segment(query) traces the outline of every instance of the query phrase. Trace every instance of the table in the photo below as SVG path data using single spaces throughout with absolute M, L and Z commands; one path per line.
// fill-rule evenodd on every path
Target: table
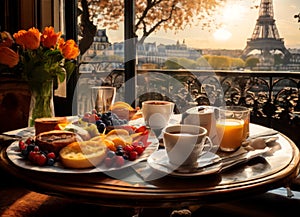
M 34 171 L 21 168 L 13 164 L 8 158 L 6 154 L 6 147 L 2 145 L 0 155 L 0 167 L 17 178 L 21 179 L 25 186 L 32 190 L 46 194 L 53 195 L 61 197 L 74 198 L 78 201 L 93 203 L 109 206 L 138 208 L 141 207 L 149 208 L 154 207 L 168 207 L 177 208 L 208 203 L 216 203 L 233 199 L 244 198 L 248 196 L 266 192 L 272 189 L 289 185 L 298 174 L 299 170 L 299 151 L 295 144 L 283 134 L 279 133 L 275 152 L 271 155 L 264 158 L 259 158 L 253 159 L 247 163 L 223 172 L 206 176 L 186 178 L 167 176 L 145 182 L 137 172 L 137 168 L 145 166 L 145 162 L 140 163 L 133 168 L 130 167 L 116 172 L 106 173 L 78 174 L 68 174 L 41 172 Z M 250 124 L 250 136 L 253 129 L 260 131 L 264 127 L 254 124 Z M 121 179 L 115 179 L 116 176 L 121 177 Z

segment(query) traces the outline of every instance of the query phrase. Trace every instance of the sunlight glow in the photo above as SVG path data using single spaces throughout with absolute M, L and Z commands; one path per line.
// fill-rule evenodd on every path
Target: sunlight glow
M 213 33 L 213 37 L 217 40 L 221 41 L 225 41 L 231 38 L 232 34 L 231 32 L 224 28 L 222 28 L 217 30 Z

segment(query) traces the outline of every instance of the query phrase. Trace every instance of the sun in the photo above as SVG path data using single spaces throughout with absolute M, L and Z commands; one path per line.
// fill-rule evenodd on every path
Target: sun
M 213 33 L 213 35 L 214 39 L 220 41 L 225 41 L 230 39 L 232 35 L 232 33 L 228 30 L 226 28 L 222 28 L 217 30 Z
M 237 21 L 244 17 L 244 14 L 246 10 L 246 6 L 242 3 L 236 0 L 229 0 L 227 4 L 225 6 L 220 12 L 218 19 L 221 24 L 222 27 L 216 30 L 213 34 L 214 39 L 218 41 L 225 41 L 229 40 L 232 36 L 232 29 L 234 29 L 236 25 Z

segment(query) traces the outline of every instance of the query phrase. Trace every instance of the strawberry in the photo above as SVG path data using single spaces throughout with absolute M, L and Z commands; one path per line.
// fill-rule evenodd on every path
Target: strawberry
M 142 126 L 138 128 L 134 131 L 137 133 L 142 132 L 145 133 L 143 132 L 148 131 L 146 127 L 147 126 Z

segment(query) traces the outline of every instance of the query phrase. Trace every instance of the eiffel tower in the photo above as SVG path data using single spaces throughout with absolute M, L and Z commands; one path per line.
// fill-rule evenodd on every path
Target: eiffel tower
M 269 59 L 271 55 L 271 51 L 275 51 L 278 50 L 282 52 L 284 56 L 285 61 L 289 60 L 291 54 L 286 48 L 284 44 L 283 38 L 279 38 L 279 33 L 276 27 L 275 23 L 272 0 L 261 0 L 259 12 L 259 17 L 257 20 L 255 28 L 252 35 L 251 39 L 248 39 L 246 48 L 244 49 L 242 54 L 242 58 L 245 59 L 250 52 L 254 50 L 259 50 L 262 56 Z

